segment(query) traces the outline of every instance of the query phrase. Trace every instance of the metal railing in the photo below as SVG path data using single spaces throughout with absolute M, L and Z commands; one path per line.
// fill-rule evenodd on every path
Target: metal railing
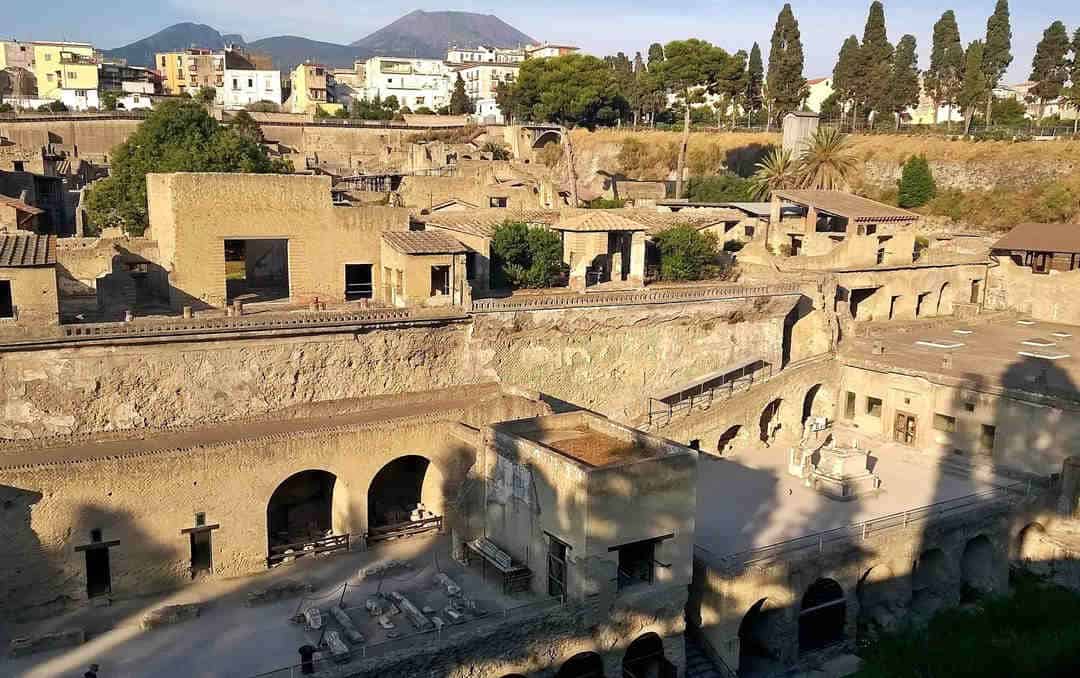
M 317 539 L 294 543 L 275 546 L 270 547 L 266 566 L 271 567 L 290 559 L 297 559 L 308 556 L 349 550 L 350 538 L 349 534 L 333 535 Z
M 919 524 L 926 524 L 954 518 L 974 511 L 985 512 L 1011 508 L 1016 501 L 1031 496 L 1033 482 L 1029 480 L 996 487 L 983 491 L 829 530 L 823 531 L 757 548 L 722 556 L 705 547 L 695 544 L 695 554 L 710 564 L 729 571 L 740 571 L 758 563 L 810 553 L 821 553 L 830 548 L 857 543 L 896 529 L 906 529 Z
M 746 286 L 735 285 L 725 286 L 702 286 L 668 287 L 630 291 L 574 294 L 570 293 L 525 295 L 502 299 L 494 298 L 473 300 L 470 311 L 474 313 L 485 313 L 583 307 L 660 304 L 790 295 L 799 293 L 799 285 L 789 284 Z
M 729 375 L 717 378 L 718 383 L 709 386 L 703 385 L 694 390 L 688 389 L 684 396 L 672 402 L 652 397 L 648 399 L 647 425 L 649 430 L 660 429 L 670 424 L 676 415 L 684 412 L 688 414 L 696 408 L 708 409 L 715 402 L 724 402 L 749 390 L 753 385 L 765 382 L 774 377 L 774 369 L 772 364 L 763 361 L 761 367 L 752 370 L 747 374 L 739 370 L 732 371 Z M 654 403 L 659 403 L 660 407 L 654 409 Z M 736 374 L 733 379 L 726 378 Z
M 370 545 L 378 542 L 433 532 L 442 533 L 443 529 L 443 516 L 435 516 L 430 518 L 370 528 L 365 536 L 366 542 Z

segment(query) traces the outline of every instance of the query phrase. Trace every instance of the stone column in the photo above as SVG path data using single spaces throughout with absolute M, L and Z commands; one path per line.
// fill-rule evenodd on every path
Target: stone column
M 631 243 L 630 258 L 629 281 L 640 286 L 644 286 L 645 280 L 646 240 L 646 235 L 644 231 L 637 231 L 632 234 Z

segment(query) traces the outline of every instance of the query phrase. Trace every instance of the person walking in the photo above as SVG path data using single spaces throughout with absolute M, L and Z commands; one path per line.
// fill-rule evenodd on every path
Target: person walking
M 99 668 L 99 664 L 93 663 L 85 673 L 83 678 L 99 678 L 98 674 Z

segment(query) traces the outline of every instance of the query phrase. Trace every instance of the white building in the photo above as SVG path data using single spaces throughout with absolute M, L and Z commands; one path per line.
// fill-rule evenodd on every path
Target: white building
M 484 46 L 461 48 L 455 46 L 450 48 L 447 53 L 446 62 L 453 64 L 468 64 L 483 63 L 514 64 L 523 62 L 526 58 L 525 48 L 503 48 Z
M 495 102 L 497 88 L 503 84 L 513 83 L 517 78 L 520 66 L 509 64 L 485 63 L 475 63 L 458 67 L 452 82 L 456 84 L 456 78 L 459 74 L 464 81 L 466 94 L 476 107 L 476 115 L 481 122 L 489 124 L 502 124 L 504 117 Z
M 442 59 L 416 59 L 381 57 L 371 57 L 364 65 L 365 74 L 363 96 L 372 101 L 377 97 L 384 100 L 391 96 L 395 96 L 400 104 L 415 111 L 423 106 L 434 111 L 449 104 L 453 84 L 450 69 Z
M 579 51 L 578 47 L 567 45 L 562 45 L 545 42 L 539 44 L 527 46 L 525 50 L 527 58 L 543 58 L 563 56 L 575 53 Z
M 116 98 L 117 109 L 122 110 L 126 110 L 149 109 L 153 107 L 154 99 L 151 92 L 147 93 L 143 92 L 130 92 L 126 90 Z
M 242 109 L 250 104 L 265 101 L 280 104 L 282 99 L 280 71 L 274 70 L 263 70 L 235 69 L 225 68 L 223 85 L 217 88 L 216 102 L 228 110 Z
M 807 96 L 803 104 L 812 112 L 820 114 L 823 103 L 834 93 L 833 82 L 832 77 L 821 77 L 807 80 Z

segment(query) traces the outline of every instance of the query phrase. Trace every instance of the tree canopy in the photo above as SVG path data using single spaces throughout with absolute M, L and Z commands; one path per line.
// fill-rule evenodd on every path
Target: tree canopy
M 1042 40 L 1038 43 L 1032 64 L 1030 80 L 1036 83 L 1030 93 L 1039 99 L 1041 104 L 1059 97 L 1069 77 L 1069 63 L 1068 54 L 1072 47 L 1065 25 L 1060 21 L 1055 21 L 1044 32 Z
M 992 89 L 997 86 L 1014 59 L 1011 52 L 1012 44 L 1012 33 L 1008 0 L 997 0 L 995 11 L 988 19 L 983 52 L 983 69 L 988 86 Z
M 894 108 L 891 87 L 891 76 L 894 48 L 887 38 L 884 9 L 880 1 L 875 0 L 870 7 L 857 63 L 855 89 L 856 97 L 866 108 L 868 113 L 872 111 L 879 115 L 892 112 Z
M 558 233 L 541 227 L 531 227 L 524 223 L 508 221 L 495 229 L 492 240 L 492 250 L 496 275 L 501 278 L 500 283 L 516 288 L 541 288 L 553 286 L 560 282 L 567 269 L 562 259 L 562 244 Z
M 697 280 L 709 277 L 715 272 L 715 262 L 719 249 L 718 240 L 714 234 L 700 231 L 690 225 L 677 225 L 657 233 L 654 237 L 660 257 L 660 278 L 667 281 L 676 281 Z
M 955 15 L 952 10 L 947 10 L 934 25 L 930 65 L 925 74 L 924 84 L 931 93 L 936 106 L 951 106 L 955 104 L 961 88 L 965 63 L 965 52 L 962 45 Z
M 897 121 L 899 125 L 899 117 L 907 108 L 917 106 L 920 98 L 920 72 L 918 66 L 917 41 L 913 35 L 904 35 L 898 43 L 893 58 L 892 71 L 890 83 L 892 110 L 897 117 Z
M 475 107 L 473 103 L 466 93 L 465 83 L 459 71 L 456 79 L 450 100 L 450 113 L 453 115 L 465 115 L 475 113 Z
M 928 163 L 924 155 L 910 157 L 904 164 L 899 185 L 898 203 L 900 207 L 909 208 L 919 207 L 927 204 L 936 194 L 936 186 Z
M 768 93 L 771 100 L 773 119 L 779 119 L 800 107 L 805 97 L 806 81 L 803 75 L 805 57 L 798 23 L 789 4 L 785 4 L 778 16 L 771 39 L 767 78 Z
M 970 44 L 966 53 L 965 68 L 962 87 L 958 98 L 958 102 L 965 113 L 968 128 L 969 130 L 976 107 L 980 108 L 985 100 L 990 94 L 990 89 L 983 66 L 984 58 L 984 43 L 980 41 L 975 41 Z
M 147 226 L 146 174 L 151 173 L 188 172 L 240 172 L 263 173 L 292 171 L 290 166 L 270 159 L 265 147 L 252 137 L 251 128 L 243 124 L 224 126 L 210 116 L 203 107 L 194 102 L 168 101 L 157 106 L 128 139 L 114 150 L 109 177 L 91 185 L 87 197 L 89 216 L 95 227 L 118 226 L 135 235 L 141 234 Z
M 597 125 L 613 123 L 628 112 L 628 103 L 617 87 L 614 71 L 601 59 L 589 55 L 571 54 L 552 58 L 526 60 L 521 65 L 517 79 L 507 94 L 512 115 L 517 120 L 554 123 L 570 127 L 578 126 L 590 128 Z
M 764 71 L 764 67 L 760 48 L 757 42 L 754 42 L 748 57 L 747 74 L 747 105 L 750 111 L 755 112 L 761 110 L 763 103 Z

